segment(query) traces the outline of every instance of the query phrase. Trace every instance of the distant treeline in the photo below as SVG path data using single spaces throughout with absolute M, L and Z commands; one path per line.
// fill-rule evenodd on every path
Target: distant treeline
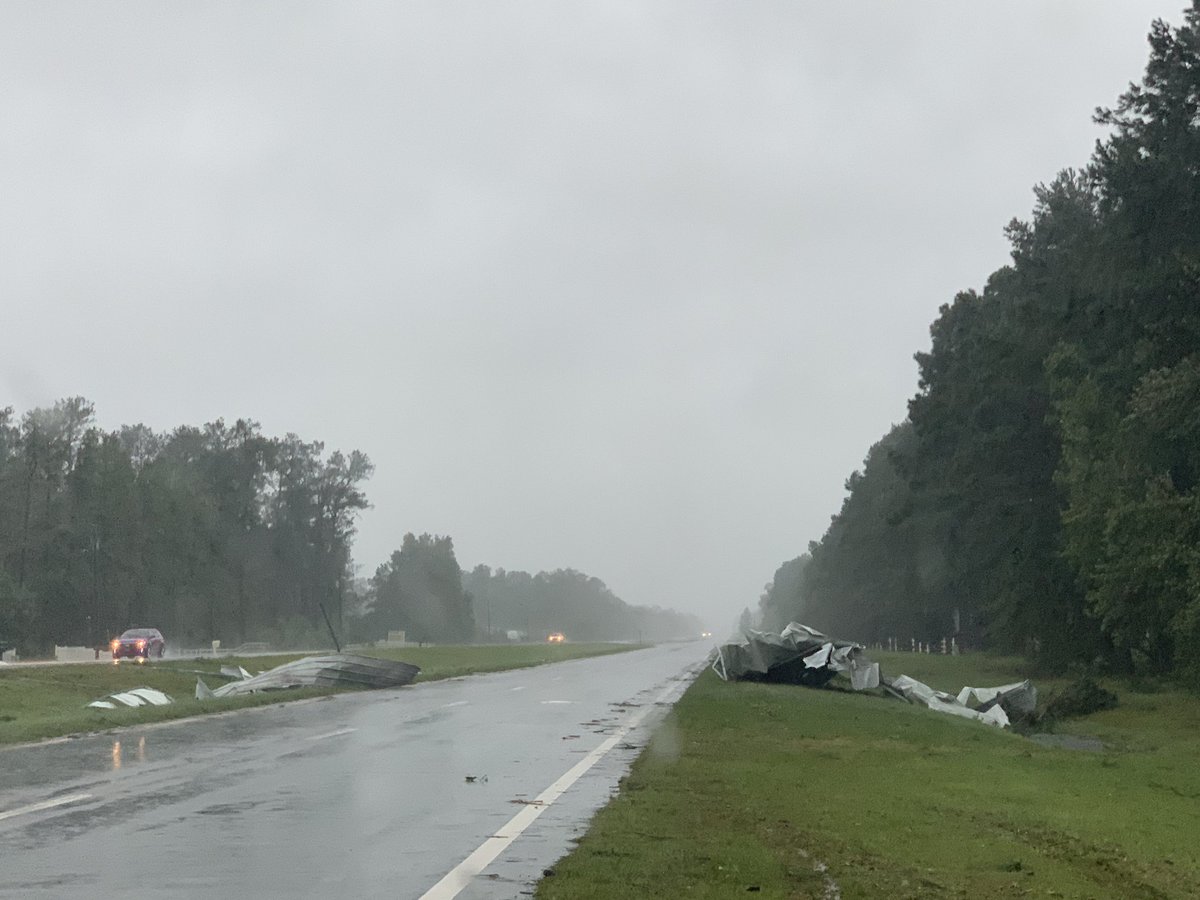
M 501 639 L 511 630 L 539 638 L 558 630 L 574 639 L 666 638 L 699 634 L 695 619 L 666 610 L 628 606 L 599 580 L 571 570 L 531 575 L 479 567 L 464 577 L 449 537 L 410 534 L 368 582 L 355 581 L 351 553 L 357 514 L 368 506 L 363 486 L 374 468 L 362 452 L 325 454 L 322 443 L 265 436 L 255 421 L 217 422 L 157 434 L 142 424 L 105 432 L 94 424 L 94 405 L 78 396 L 16 416 L 12 408 L 0 409 L 0 645 L 40 654 L 56 644 L 99 646 L 130 625 L 157 626 L 175 647 L 264 641 L 282 647 L 311 647 L 329 644 L 322 606 L 339 632 L 352 639 L 377 640 L 391 630 L 405 630 L 412 640 L 443 642 Z
M 1028 652 L 1050 661 L 1102 659 L 1122 670 L 1176 674 L 1200 683 L 1200 2 L 1194 2 L 1179 30 L 1154 22 L 1145 79 L 1121 96 L 1115 108 L 1098 110 L 1095 120 L 1111 129 L 1083 171 L 1065 171 L 1049 185 L 1038 186 L 1032 220 L 1008 225 L 1013 263 L 993 273 L 982 292 L 960 293 L 932 325 L 932 349 L 917 355 L 920 384 L 905 421 L 885 435 L 846 484 L 849 495 L 821 540 L 781 568 L 759 604 L 767 626 L 797 618 L 857 640 L 932 639 L 955 634 L 968 644 Z
M 403 630 L 409 641 L 459 642 L 474 639 L 503 643 L 512 635 L 520 639 L 545 640 L 550 633 L 563 633 L 569 641 L 656 640 L 698 636 L 702 625 L 695 617 L 655 607 L 631 606 L 613 594 L 602 580 L 571 569 L 532 574 L 478 565 L 467 573 L 460 570 L 450 536 L 406 534 L 401 546 L 357 595 L 358 614 L 346 620 L 352 636 L 364 640 L 383 638 L 389 631 Z
M 631 606 L 614 595 L 602 580 L 571 569 L 563 569 L 531 575 L 522 571 L 493 570 L 483 564 L 464 574 L 463 585 L 473 598 L 477 621 L 498 638 L 508 631 L 525 632 L 538 639 L 559 631 L 572 640 L 602 641 L 607 640 L 659 640 L 700 636 L 702 624 L 696 617 L 660 607 Z

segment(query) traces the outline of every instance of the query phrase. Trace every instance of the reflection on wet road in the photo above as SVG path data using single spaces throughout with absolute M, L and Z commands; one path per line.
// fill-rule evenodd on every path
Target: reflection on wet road
M 121 739 L 113 739 L 112 744 L 111 752 L 112 770 L 119 770 L 122 766 L 123 748 Z M 134 745 L 134 760 L 139 763 L 145 761 L 146 745 L 146 737 L 144 733 L 138 736 Z
M 702 644 L 685 644 L 380 692 L 356 694 L 140 728 L 32 748 L 0 749 L 0 897 L 97 897 L 126 892 L 140 871 L 153 871 L 153 892 L 173 897 L 306 897 L 330 894 L 394 898 L 419 897 L 469 858 L 493 861 L 456 870 L 466 889 L 441 887 L 439 897 L 485 898 L 516 897 L 569 847 L 595 809 L 606 800 L 662 710 L 680 694 L 708 651 Z M 521 809 L 534 809 L 510 843 L 492 837 L 506 828 L 510 837 Z

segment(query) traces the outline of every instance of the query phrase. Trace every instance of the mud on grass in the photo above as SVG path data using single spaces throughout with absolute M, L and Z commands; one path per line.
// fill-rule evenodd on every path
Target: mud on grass
M 202 677 L 211 688 L 227 682 L 218 673 L 221 666 L 240 665 L 254 673 L 309 654 L 285 654 L 261 657 L 156 661 L 142 665 L 136 663 L 6 667 L 0 670 L 0 745 L 26 742 L 67 735 L 290 701 L 339 692 L 333 688 L 303 688 L 203 701 L 193 700 L 197 676 Z M 408 661 L 423 668 L 417 682 L 537 665 L 550 662 L 636 649 L 637 645 L 595 644 L 565 644 L 557 645 L 446 646 L 366 650 L 365 654 Z M 163 691 L 176 700 L 171 706 L 108 710 L 89 709 L 86 704 L 108 694 L 146 685 Z
M 1200 896 L 1200 706 L 1200 698 L 1168 690 L 1148 697 L 1117 688 L 1121 706 L 1068 723 L 1076 733 L 1098 735 L 1110 749 L 1097 754 L 1042 747 L 1018 735 L 876 696 L 758 684 L 726 684 L 706 671 L 668 716 L 614 798 L 576 848 L 538 887 L 538 898 L 697 897 L 831 897 L 836 889 L 842 898 L 1009 897 L 1147 898 Z M 901 654 L 884 660 L 887 672 L 908 671 L 941 689 L 1018 680 L 1024 676 L 1017 661 L 989 657 L 919 658 Z

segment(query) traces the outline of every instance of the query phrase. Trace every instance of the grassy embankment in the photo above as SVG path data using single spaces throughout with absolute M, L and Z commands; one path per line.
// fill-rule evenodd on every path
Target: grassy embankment
M 141 665 L 129 662 L 120 664 L 0 667 L 0 744 L 9 744 L 126 725 L 153 722 L 306 698 L 336 692 L 325 688 L 297 689 L 201 702 L 193 699 L 197 675 L 214 688 L 227 681 L 216 673 L 222 665 L 241 665 L 254 674 L 303 655 L 294 654 L 264 657 L 172 660 Z M 635 649 L 637 645 L 567 643 L 552 645 L 439 646 L 366 650 L 365 654 L 405 661 L 422 667 L 417 683 L 483 672 L 498 671 Z M 111 693 L 143 686 L 158 688 L 177 701 L 170 706 L 109 710 L 89 709 L 85 704 Z
M 1170 689 L 1138 694 L 1115 682 L 1119 708 L 1060 723 L 1057 731 L 1099 737 L 1108 749 L 1097 753 L 1043 747 L 1019 735 L 876 696 L 748 683 L 726 684 L 707 671 L 690 689 L 657 731 L 616 797 L 597 817 L 577 848 L 539 885 L 538 898 L 731 897 L 755 890 L 760 897 L 829 897 L 835 882 L 842 898 L 1007 897 L 1029 896 L 1147 898 L 1200 896 L 1200 697 Z M 1010 682 L 1024 677 L 1021 661 L 983 656 L 943 657 L 877 653 L 886 674 L 907 673 L 943 690 Z M 1043 700 L 1061 681 L 1034 678 Z

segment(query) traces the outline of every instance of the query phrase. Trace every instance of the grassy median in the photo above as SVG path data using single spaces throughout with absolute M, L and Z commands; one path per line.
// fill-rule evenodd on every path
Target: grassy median
M 333 688 L 304 688 L 204 701 L 193 700 L 197 676 L 214 688 L 227 681 L 217 673 L 221 666 L 240 665 L 255 674 L 305 654 L 283 654 L 275 656 L 154 661 L 143 665 L 124 660 L 121 664 L 86 664 L 0 667 L 0 744 L 18 743 L 127 725 L 167 720 L 306 698 L 336 692 Z M 405 661 L 422 667 L 417 683 L 471 674 L 512 669 L 636 649 L 640 645 L 564 643 L 539 645 L 436 646 L 366 650 L 364 654 Z M 156 688 L 172 696 L 175 701 L 171 706 L 96 710 L 85 705 L 110 693 L 144 686 Z
M 1171 689 L 1139 694 L 1117 684 L 1118 708 L 1059 724 L 1058 731 L 1099 737 L 1107 747 L 1102 753 L 1048 748 L 1019 735 L 876 696 L 748 683 L 727 684 L 706 671 L 668 716 L 623 783 L 620 793 L 597 817 L 577 848 L 538 887 L 540 900 L 633 897 L 833 897 L 836 889 L 842 898 L 1008 897 L 1151 898 L 1200 896 L 1200 698 Z M 879 654 L 886 674 L 908 673 L 944 690 L 1018 680 L 1024 676 L 1020 661 L 982 656 L 943 657 Z M 1062 683 L 1035 679 L 1043 695 Z

